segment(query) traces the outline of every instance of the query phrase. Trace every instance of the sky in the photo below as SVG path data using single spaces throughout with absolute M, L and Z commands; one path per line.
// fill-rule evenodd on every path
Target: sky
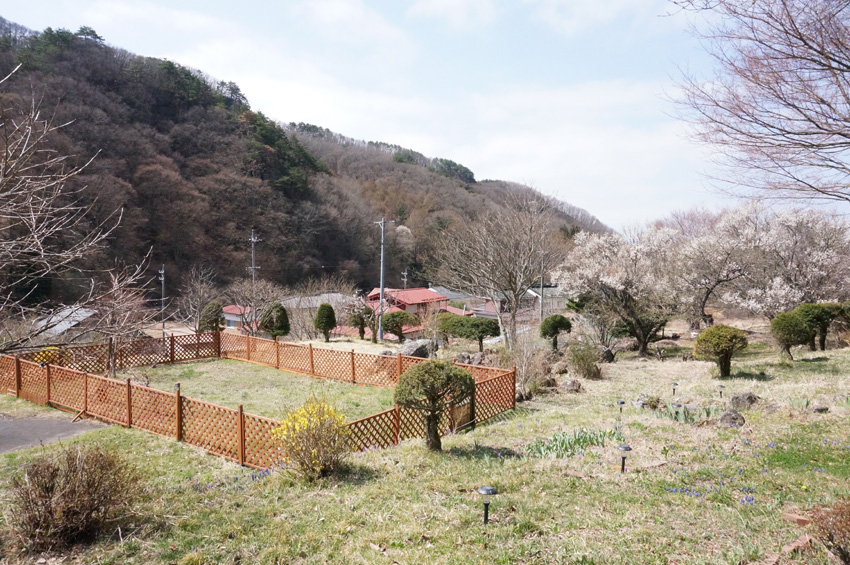
M 397 144 L 430 156 L 451 159 L 473 170 L 476 178 L 521 182 L 586 210 L 615 229 L 646 222 L 676 211 L 699 207 L 716 208 L 733 204 L 704 179 L 711 172 L 710 149 L 689 141 L 687 125 L 676 117 L 677 80 L 683 69 L 704 75 L 712 69 L 698 42 L 688 32 L 689 15 L 674 12 L 669 0 L 294 0 L 260 1 L 29 0 L 3 6 L 0 16 L 32 29 L 92 27 L 109 44 L 140 55 L 167 59 L 239 85 L 253 109 L 281 122 L 308 122 L 353 138 Z

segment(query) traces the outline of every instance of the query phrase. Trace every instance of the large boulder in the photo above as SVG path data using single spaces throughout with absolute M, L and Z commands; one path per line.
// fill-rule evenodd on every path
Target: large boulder
M 471 364 L 471 360 L 472 356 L 470 353 L 464 352 L 459 352 L 455 358 L 456 362 L 462 364 Z
M 572 380 L 566 380 L 559 385 L 559 390 L 565 392 L 574 393 L 578 393 L 582 392 L 582 385 L 580 381 L 574 379 Z
M 751 392 L 746 393 L 738 394 L 731 397 L 730 402 L 732 409 L 739 411 L 750 410 L 761 398 Z
M 738 411 L 734 410 L 728 410 L 722 414 L 720 418 L 720 424 L 724 426 L 729 426 L 740 427 L 745 424 L 745 419 Z
M 435 340 L 421 339 L 419 340 L 411 340 L 404 343 L 399 349 L 398 353 L 405 356 L 424 358 L 428 358 L 439 348 Z

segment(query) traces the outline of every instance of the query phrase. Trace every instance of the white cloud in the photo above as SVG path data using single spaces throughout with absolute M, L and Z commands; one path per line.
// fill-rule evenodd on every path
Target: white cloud
M 307 0 L 298 5 L 295 12 L 307 16 L 316 24 L 315 31 L 333 41 L 358 44 L 380 44 L 398 47 L 407 45 L 408 41 L 404 32 L 394 25 L 378 12 L 367 7 L 362 0 Z
M 669 9 L 667 0 L 524 0 L 525 3 L 533 6 L 532 18 L 551 27 L 556 30 L 567 35 L 575 35 L 586 31 L 597 25 L 615 20 L 622 17 L 626 17 L 645 21 L 666 13 Z
M 493 0 L 416 0 L 410 7 L 407 12 L 409 16 L 421 16 L 445 20 L 454 28 L 481 27 L 489 24 L 496 18 L 496 8 Z

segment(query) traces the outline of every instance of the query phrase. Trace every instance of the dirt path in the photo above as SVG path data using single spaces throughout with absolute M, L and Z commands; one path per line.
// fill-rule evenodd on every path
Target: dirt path
M 92 420 L 72 422 L 73 415 L 63 415 L 58 417 L 54 415 L 20 417 L 15 418 L 0 413 L 0 453 L 5 453 L 69 438 L 86 432 L 104 427 L 104 424 Z

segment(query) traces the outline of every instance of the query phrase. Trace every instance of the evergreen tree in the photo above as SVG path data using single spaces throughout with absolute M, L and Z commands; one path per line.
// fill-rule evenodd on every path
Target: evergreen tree
M 323 303 L 319 306 L 314 323 L 314 327 L 323 333 L 326 342 L 329 342 L 330 332 L 332 330 L 337 326 L 334 309 L 329 303 Z

